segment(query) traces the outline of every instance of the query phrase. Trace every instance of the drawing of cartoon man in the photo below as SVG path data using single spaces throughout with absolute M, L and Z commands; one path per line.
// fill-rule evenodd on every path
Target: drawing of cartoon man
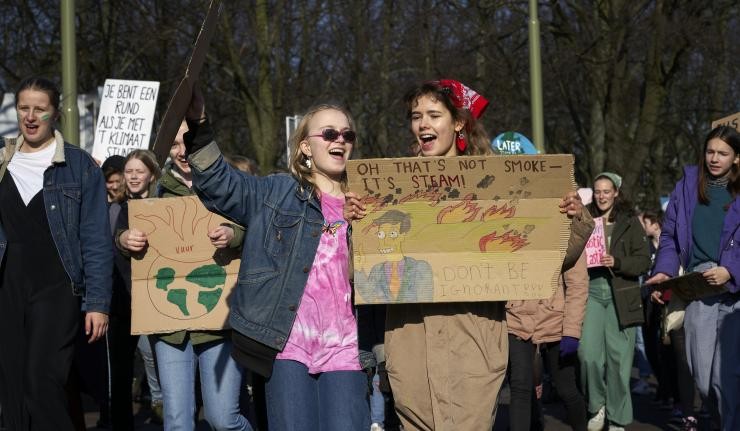
M 411 217 L 406 213 L 396 210 L 389 210 L 373 221 L 371 229 L 375 229 L 379 241 L 378 252 L 383 255 L 384 261 L 373 266 L 368 278 L 361 268 L 355 275 L 357 285 L 362 295 L 372 302 L 379 300 L 383 302 L 431 302 L 433 298 L 433 282 L 432 269 L 428 262 L 405 256 L 402 247 L 407 235 L 411 228 Z

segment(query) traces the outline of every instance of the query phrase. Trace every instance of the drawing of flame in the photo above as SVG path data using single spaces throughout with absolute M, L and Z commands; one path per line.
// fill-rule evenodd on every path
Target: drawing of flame
M 493 204 L 482 213 L 481 218 L 482 222 L 488 221 L 509 218 L 513 217 L 516 213 L 516 206 L 511 205 L 507 202 L 500 206 Z
M 482 209 L 482 208 L 477 202 L 473 201 L 473 196 L 469 194 L 464 199 L 446 207 L 440 210 L 437 216 L 437 224 L 450 223 L 457 223 L 470 222 L 476 220 Z
M 500 235 L 495 231 L 480 238 L 479 243 L 479 248 L 481 252 L 515 252 L 530 244 L 522 234 L 514 230 L 508 230 Z

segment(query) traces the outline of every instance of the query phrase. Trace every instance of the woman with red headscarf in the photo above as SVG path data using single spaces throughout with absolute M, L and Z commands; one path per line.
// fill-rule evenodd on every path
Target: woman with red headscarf
M 491 430 L 494 420 L 498 393 L 504 378 L 508 357 L 507 328 L 503 302 L 461 302 L 457 303 L 413 303 L 388 305 L 385 336 L 386 367 L 393 392 L 397 412 L 405 430 Z M 440 156 L 451 157 L 466 155 L 492 155 L 489 138 L 478 119 L 489 103 L 484 97 L 458 81 L 444 79 L 437 81 L 425 82 L 409 91 L 404 98 L 412 133 L 416 139 L 413 146 L 420 157 Z M 349 219 L 359 219 L 365 216 L 365 209 L 355 194 L 348 192 L 344 216 Z M 562 211 L 575 215 L 577 198 L 574 191 L 561 205 Z

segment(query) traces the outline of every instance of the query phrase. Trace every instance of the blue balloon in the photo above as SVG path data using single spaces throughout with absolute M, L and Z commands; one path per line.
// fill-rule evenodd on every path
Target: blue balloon
M 491 142 L 491 146 L 494 151 L 504 155 L 536 154 L 538 154 L 538 151 L 529 139 L 521 133 L 508 131 L 500 134 Z

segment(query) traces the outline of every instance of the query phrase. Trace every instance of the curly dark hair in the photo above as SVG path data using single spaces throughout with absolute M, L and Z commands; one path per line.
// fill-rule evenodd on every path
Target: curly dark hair
M 463 131 L 468 141 L 468 144 L 463 155 L 488 155 L 493 154 L 490 145 L 490 140 L 485 130 L 480 122 L 466 109 L 456 107 L 453 102 L 450 88 L 444 87 L 440 85 L 439 81 L 426 81 L 410 89 L 403 98 L 407 109 L 407 118 L 411 118 L 412 111 L 422 96 L 429 96 L 436 100 L 441 102 L 451 114 L 454 121 L 461 121 L 465 123 Z M 414 146 L 412 147 L 417 154 L 420 150 Z

